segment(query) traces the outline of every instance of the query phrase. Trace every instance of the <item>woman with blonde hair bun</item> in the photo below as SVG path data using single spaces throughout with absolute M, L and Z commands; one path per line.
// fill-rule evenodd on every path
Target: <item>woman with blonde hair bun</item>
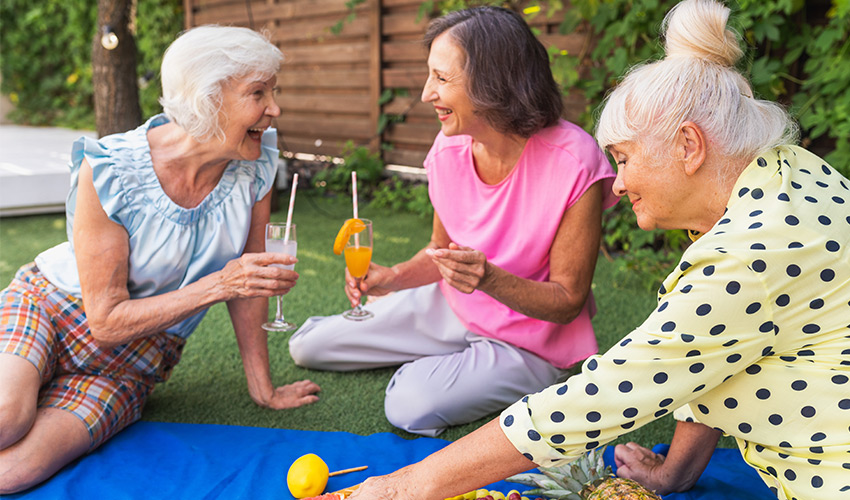
M 722 433 L 735 437 L 744 459 L 779 499 L 837 499 L 850 495 L 850 376 L 850 324 L 850 181 L 813 154 L 793 144 L 798 133 L 794 122 L 779 105 L 755 98 L 747 80 L 733 68 L 742 54 L 736 34 L 726 27 L 730 9 L 713 0 L 685 0 L 671 10 L 664 21 L 667 58 L 634 68 L 608 97 L 598 123 L 596 138 L 619 165 L 614 194 L 630 197 L 640 228 L 687 229 L 693 242 L 658 291 L 658 305 L 643 323 L 603 355 L 589 357 L 579 374 L 518 401 L 494 421 L 418 463 L 365 483 L 351 499 L 438 499 L 460 494 L 532 467 L 561 465 L 673 411 L 679 423 L 667 458 L 632 443 L 615 448 L 619 476 L 634 478 L 661 494 L 688 489 L 697 481 Z

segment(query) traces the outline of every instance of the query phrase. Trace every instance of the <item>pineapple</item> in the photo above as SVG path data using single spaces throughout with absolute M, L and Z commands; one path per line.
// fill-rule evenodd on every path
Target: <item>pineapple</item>
M 523 492 L 527 496 L 541 496 L 558 500 L 604 500 L 608 499 L 631 500 L 661 500 L 661 498 L 634 481 L 613 476 L 611 468 L 604 465 L 602 456 L 605 446 L 589 453 L 570 464 L 550 468 L 540 467 L 541 474 L 533 473 L 517 474 L 506 480 L 537 488 Z

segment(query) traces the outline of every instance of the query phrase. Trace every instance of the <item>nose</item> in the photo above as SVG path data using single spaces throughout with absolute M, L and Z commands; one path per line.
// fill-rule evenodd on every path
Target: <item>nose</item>
M 421 96 L 421 101 L 425 103 L 431 102 L 436 100 L 436 93 L 433 88 L 432 82 L 432 78 L 429 76 L 425 83 Z
M 623 177 L 623 168 L 618 168 L 616 177 L 612 187 L 612 190 L 615 195 L 619 197 L 623 196 L 627 193 Z
M 267 114 L 273 117 L 278 117 L 281 113 L 281 109 L 279 105 L 275 101 L 274 97 L 271 97 L 270 101 L 266 108 L 266 114 Z

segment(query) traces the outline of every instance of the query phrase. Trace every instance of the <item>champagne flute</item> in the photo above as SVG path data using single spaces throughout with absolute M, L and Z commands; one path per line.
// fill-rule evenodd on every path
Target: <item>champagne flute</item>
M 373 245 L 372 221 L 367 219 L 360 219 L 366 227 L 362 231 L 351 234 L 344 249 L 344 255 L 347 269 L 353 278 L 355 278 L 357 288 L 360 289 L 360 283 L 367 273 L 371 260 Z M 355 321 L 360 321 L 368 319 L 374 316 L 372 312 L 362 309 L 359 302 L 354 308 L 343 313 L 342 316 L 347 319 Z
M 286 254 L 295 257 L 297 252 L 296 229 L 296 224 L 290 224 L 287 232 L 287 223 L 266 223 L 265 248 L 266 252 Z M 293 323 L 285 320 L 282 311 L 282 301 L 283 297 L 279 295 L 276 298 L 276 314 L 274 320 L 263 324 L 262 328 L 268 331 L 283 332 L 295 330 L 298 326 Z M 274 266 L 290 270 L 294 270 L 294 264 L 289 265 L 273 264 Z

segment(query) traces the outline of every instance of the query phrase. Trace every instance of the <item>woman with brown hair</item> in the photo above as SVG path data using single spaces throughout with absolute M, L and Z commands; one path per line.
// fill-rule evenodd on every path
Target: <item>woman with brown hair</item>
M 429 70 L 421 101 L 432 104 L 442 127 L 425 161 L 430 198 L 435 210 L 431 242 L 408 261 L 387 267 L 373 263 L 359 289 L 348 275 L 346 291 L 354 306 L 363 294 L 380 295 L 397 292 L 368 306 L 375 313 L 372 319 L 356 323 L 337 316 L 310 319 L 290 340 L 291 357 L 301 366 L 327 370 L 352 370 L 401 365 L 388 385 L 384 408 L 389 422 L 412 433 L 435 436 L 449 426 L 470 422 L 501 409 L 525 393 L 537 391 L 565 377 L 567 370 L 598 350 L 590 319 L 595 310 L 590 288 L 600 241 L 602 211 L 617 201 L 609 189 L 615 172 L 591 136 L 577 126 L 561 119 L 562 96 L 551 74 L 547 52 L 518 14 L 502 8 L 480 7 L 449 14 L 432 22 L 425 37 Z

